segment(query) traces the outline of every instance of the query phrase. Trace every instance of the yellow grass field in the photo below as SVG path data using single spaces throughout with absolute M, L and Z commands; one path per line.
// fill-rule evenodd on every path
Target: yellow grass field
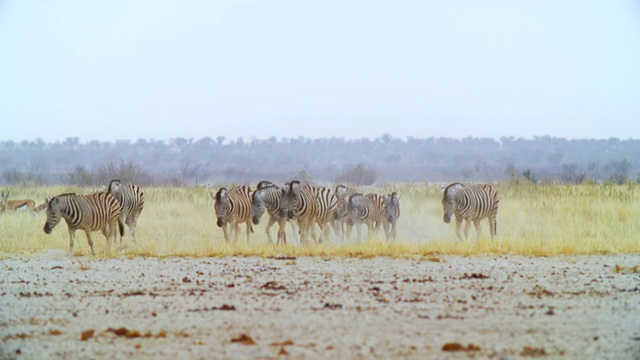
M 221 229 L 216 226 L 211 192 L 217 190 L 201 187 L 145 188 L 146 204 L 137 226 L 137 243 L 126 235 L 124 247 L 119 249 L 119 243 L 106 252 L 106 241 L 100 232 L 93 233 L 98 258 L 150 256 L 154 257 L 263 256 L 305 256 L 370 257 L 380 256 L 437 259 L 438 255 L 516 254 L 534 256 L 593 254 L 640 253 L 640 187 L 636 184 L 620 185 L 546 185 L 514 184 L 510 183 L 497 184 L 501 200 L 498 218 L 498 236 L 493 242 L 489 239 L 488 221 L 482 221 L 482 234 L 480 242 L 475 242 L 475 228 L 471 227 L 469 241 L 457 241 L 453 222 L 447 225 L 442 221 L 441 185 L 421 183 L 390 184 L 360 190 L 364 192 L 388 193 L 394 191 L 400 194 L 401 217 L 398 222 L 398 238 L 393 244 L 386 243 L 382 229 L 375 237 L 357 243 L 355 229 L 350 241 L 345 243 L 332 236 L 326 243 L 301 246 L 291 227 L 287 227 L 288 245 L 282 246 L 269 243 L 265 233 L 267 214 L 255 228 L 248 244 L 245 239 L 242 224 L 238 242 L 225 243 Z M 33 215 L 21 210 L 20 212 L 0 214 L 0 259 L 17 255 L 39 255 L 51 250 L 68 251 L 69 237 L 66 224 L 62 222 L 47 236 L 43 230 L 46 216 L 44 211 Z M 54 196 L 66 192 L 89 193 L 96 189 L 56 186 L 52 187 L 5 187 L 12 195 L 12 199 L 30 198 L 41 204 L 46 196 Z M 77 232 L 75 254 L 79 256 L 90 255 L 90 250 L 83 232 Z M 271 230 L 274 240 L 277 228 L 275 224 Z M 366 237 L 366 226 L 362 225 L 362 234 Z

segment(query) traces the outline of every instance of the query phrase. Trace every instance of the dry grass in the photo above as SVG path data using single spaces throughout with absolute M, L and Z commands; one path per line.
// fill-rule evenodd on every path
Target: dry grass
M 640 228 L 640 194 L 637 185 L 610 186 L 604 185 L 581 185 L 577 186 L 510 184 L 498 184 L 501 200 L 498 221 L 498 238 L 493 241 L 489 240 L 488 223 L 484 221 L 480 242 L 475 242 L 475 229 L 471 228 L 469 240 L 461 242 L 456 239 L 453 225 L 442 222 L 441 185 L 411 184 L 391 184 L 371 189 L 379 193 L 398 192 L 401 196 L 401 216 L 398 226 L 398 238 L 395 243 L 387 244 L 383 234 L 360 243 L 353 239 L 346 244 L 332 237 L 328 243 L 299 246 L 296 236 L 288 226 L 289 245 L 279 246 L 269 243 L 264 232 L 264 221 L 256 226 L 249 243 L 245 241 L 242 227 L 238 243 L 225 243 L 220 229 L 216 227 L 212 202 L 207 188 L 146 188 L 146 205 L 138 224 L 138 242 L 126 238 L 126 247 L 118 250 L 116 245 L 107 254 L 104 237 L 97 231 L 94 235 L 98 257 L 129 256 L 183 257 L 224 256 L 274 256 L 371 257 L 375 256 L 408 257 L 427 260 L 436 259 L 438 254 L 478 255 L 487 254 L 518 254 L 534 256 L 617 253 L 639 253 L 640 249 L 637 232 Z M 1 214 L 0 219 L 0 258 L 18 254 L 42 254 L 51 249 L 68 250 L 67 224 L 60 223 L 49 236 L 42 231 L 46 216 L 44 212 L 32 216 L 25 212 Z M 18 198 L 31 198 L 40 204 L 45 197 L 67 192 L 87 193 L 96 189 L 81 189 L 70 187 L 52 187 L 30 188 L 13 187 L 8 190 Z M 89 255 L 90 251 L 83 233 L 79 232 L 76 237 L 76 255 Z M 275 239 L 277 224 L 271 230 Z

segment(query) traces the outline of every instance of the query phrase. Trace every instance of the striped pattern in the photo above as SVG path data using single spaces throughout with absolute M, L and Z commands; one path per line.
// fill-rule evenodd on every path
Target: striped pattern
M 499 204 L 499 199 L 497 191 L 494 187 L 488 184 L 468 186 L 458 183 L 452 183 L 445 188 L 442 202 L 444 211 L 444 215 L 443 219 L 445 223 L 449 223 L 453 214 L 456 218 L 456 234 L 458 239 L 462 240 L 460 232 L 462 221 L 466 220 L 465 229 L 465 240 L 468 236 L 471 222 L 473 222 L 476 230 L 476 240 L 480 239 L 480 221 L 487 218 L 490 225 L 490 235 L 492 240 L 497 232 L 497 216 Z
M 286 184 L 284 197 L 280 212 L 281 216 L 286 215 L 290 219 L 294 218 L 298 221 L 301 241 L 303 244 L 307 244 L 313 224 L 316 223 L 320 227 L 321 235 L 317 240 L 321 243 L 325 232 L 326 225 L 336 218 L 337 199 L 334 193 L 329 188 L 317 188 L 307 184 L 301 185 L 299 181 L 295 180 Z
M 73 256 L 75 239 L 75 232 L 82 229 L 86 234 L 92 253 L 95 255 L 91 232 L 100 230 L 107 240 L 108 247 L 117 236 L 116 230 L 119 229 L 121 238 L 124 233 L 124 227 L 123 223 L 119 221 L 121 212 L 119 203 L 117 199 L 104 191 L 87 195 L 65 194 L 60 195 L 53 198 L 48 202 L 47 211 L 47 217 L 44 229 L 45 234 L 50 234 L 55 226 L 64 218 L 67 223 L 70 236 L 70 245 L 69 256 Z
M 129 227 L 129 235 L 135 240 L 135 233 L 137 221 L 144 207 L 145 199 L 144 193 L 141 188 L 135 185 L 122 185 L 120 180 L 111 180 L 107 192 L 114 196 L 119 202 L 121 206 L 121 216 L 120 221 Z
M 251 217 L 252 207 L 251 192 L 250 188 L 243 185 L 234 187 L 230 191 L 226 188 L 220 188 L 216 194 L 210 194 L 215 202 L 214 207 L 217 219 L 216 225 L 222 228 L 225 240 L 229 242 L 229 236 L 227 228 L 230 226 L 233 233 L 233 239 L 237 240 L 239 229 L 239 224 L 246 223 L 246 237 L 248 242 L 251 230 L 252 232 Z
M 359 224 L 367 224 L 369 238 L 373 235 L 374 231 L 384 220 L 384 197 L 372 193 L 364 195 L 358 193 L 349 197 L 347 205 L 348 207 L 348 221 L 346 238 L 350 239 L 353 226 L 356 226 L 358 233 L 358 240 L 361 240 Z
M 395 191 L 390 194 L 384 195 L 383 202 L 384 206 L 383 215 L 383 224 L 387 241 L 391 240 L 395 240 L 396 236 L 396 227 L 397 221 L 400 216 L 400 197 Z
M 269 230 L 276 221 L 279 226 L 277 238 L 277 243 L 281 243 L 286 244 L 286 237 L 285 228 L 287 221 L 287 217 L 279 214 L 284 194 L 284 190 L 269 181 L 261 181 L 257 186 L 257 190 L 252 193 L 252 220 L 253 224 L 257 225 L 265 211 L 269 213 L 269 220 L 266 228 L 266 232 L 270 242 L 273 242 Z

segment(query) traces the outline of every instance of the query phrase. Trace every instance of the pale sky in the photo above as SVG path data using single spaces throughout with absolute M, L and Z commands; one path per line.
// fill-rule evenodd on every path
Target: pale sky
M 174 1 L 0 0 L 0 141 L 44 140 L 50 142 L 78 136 L 81 141 L 126 139 L 213 138 L 323 137 L 374 138 L 386 133 L 398 137 L 530 137 L 603 138 L 640 139 L 640 2 L 636 0 L 436 1 L 376 1 L 368 0 L 276 1 Z

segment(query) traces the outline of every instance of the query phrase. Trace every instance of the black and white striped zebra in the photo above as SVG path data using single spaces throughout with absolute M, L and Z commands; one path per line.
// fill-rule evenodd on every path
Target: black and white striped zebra
M 124 235 L 124 225 L 120 220 L 121 207 L 117 199 L 113 196 L 105 192 L 100 192 L 87 195 L 65 194 L 60 195 L 53 198 L 48 202 L 47 209 L 47 218 L 44 227 L 44 232 L 49 235 L 55 226 L 64 218 L 67 222 L 70 238 L 70 245 L 69 256 L 73 256 L 75 241 L 75 231 L 80 230 L 85 231 L 92 253 L 95 255 L 91 232 L 100 230 L 107 240 L 108 247 L 117 237 L 118 229 L 121 237 Z
M 113 195 L 119 202 L 121 206 L 121 222 L 125 224 L 129 227 L 129 235 L 136 241 L 135 232 L 138 219 L 144 207 L 145 197 L 143 190 L 136 185 L 122 185 L 120 180 L 111 180 L 107 190 L 107 192 Z
M 234 240 L 237 240 L 239 229 L 239 224 L 246 223 L 246 237 L 248 242 L 251 230 L 252 232 L 251 217 L 252 206 L 251 203 L 251 188 L 241 185 L 228 190 L 227 188 L 220 188 L 216 194 L 211 193 L 211 197 L 215 201 L 214 208 L 217 219 L 216 225 L 222 228 L 225 240 L 229 242 L 228 226 L 230 226 Z
M 384 195 L 383 202 L 384 207 L 383 214 L 383 223 L 385 234 L 387 240 L 395 240 L 396 236 L 396 229 L 397 221 L 400 216 L 400 196 L 395 192 L 391 192 L 393 193 Z
M 317 242 L 321 242 L 325 234 L 326 225 L 336 218 L 337 198 L 329 188 L 317 188 L 307 184 L 301 185 L 299 181 L 295 180 L 285 185 L 285 192 L 280 212 L 281 217 L 285 215 L 290 219 L 296 219 L 299 225 L 300 237 L 302 243 L 307 244 L 314 223 L 318 224 L 321 235 Z
M 476 240 L 480 239 L 480 221 L 486 218 L 489 220 L 491 240 L 497 233 L 497 216 L 499 204 L 499 197 L 496 189 L 491 185 L 487 184 L 467 186 L 460 183 L 452 183 L 445 188 L 442 202 L 444 211 L 444 215 L 443 219 L 445 223 L 450 223 L 452 215 L 455 215 L 456 221 L 456 234 L 458 239 L 462 240 L 460 232 L 462 221 L 466 221 L 464 233 L 467 240 L 471 222 L 473 222 L 476 230 Z
M 347 207 L 348 205 L 348 217 L 346 238 L 350 239 L 353 227 L 355 226 L 358 234 L 358 240 L 360 241 L 361 237 L 360 228 L 360 224 L 365 223 L 368 228 L 368 237 L 372 236 L 379 223 L 384 222 L 384 198 L 377 194 L 371 193 L 364 195 L 359 193 L 353 195 L 348 198 Z
M 337 185 L 335 191 L 337 202 L 335 221 L 339 227 L 341 233 L 345 241 L 346 232 L 348 224 L 349 216 L 348 207 L 347 202 L 349 197 L 358 193 L 358 191 L 354 189 L 344 185 Z
M 281 243 L 286 244 L 286 236 L 285 227 L 288 219 L 287 216 L 282 216 L 279 214 L 285 190 L 272 183 L 267 181 L 260 181 L 257 186 L 257 190 L 252 193 L 252 220 L 253 224 L 257 225 L 265 211 L 269 214 L 269 220 L 266 228 L 266 232 L 270 242 L 273 242 L 269 230 L 273 224 L 277 222 L 279 226 L 277 237 L 277 243 Z

